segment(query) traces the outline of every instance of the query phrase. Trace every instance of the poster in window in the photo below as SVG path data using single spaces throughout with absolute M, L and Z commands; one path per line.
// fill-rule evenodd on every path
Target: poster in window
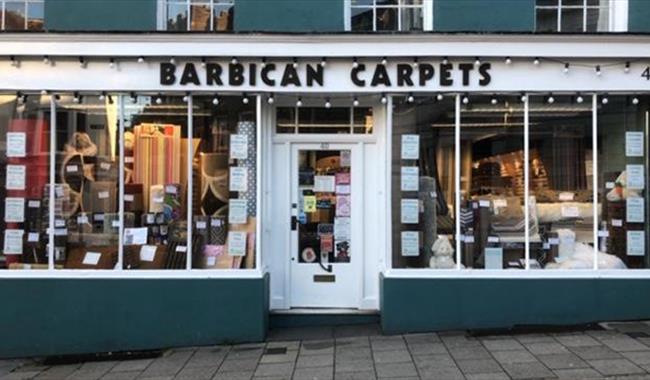
M 350 196 L 348 195 L 337 195 L 336 198 L 336 216 L 341 217 L 349 217 L 351 214 L 351 205 Z
M 644 165 L 639 165 L 636 164 L 632 165 L 626 165 L 627 183 L 628 189 L 638 189 L 640 190 L 645 188 L 645 182 Z
M 401 144 L 401 159 L 408 160 L 415 160 L 419 159 L 419 155 L 420 135 L 412 135 L 406 134 L 402 135 Z
M 230 167 L 230 191 L 245 192 L 248 190 L 248 173 L 246 167 Z
M 323 175 L 318 175 L 314 177 L 314 192 L 335 192 L 335 176 Z
M 626 157 L 643 157 L 644 153 L 644 132 L 626 132 L 625 137 L 625 141 Z
M 640 197 L 630 197 L 626 199 L 626 221 L 629 223 L 643 223 L 644 221 L 645 208 L 644 207 L 644 198 Z
M 6 157 L 26 157 L 26 132 L 8 132 L 6 135 Z
M 231 256 L 245 256 L 246 252 L 246 248 L 247 232 L 232 231 L 228 231 L 228 254 Z
M 401 191 L 419 191 L 419 167 L 410 167 L 406 166 L 401 168 Z
M 5 222 L 22 223 L 24 221 L 25 198 L 9 197 L 5 198 Z
M 228 220 L 230 224 L 245 224 L 247 221 L 247 201 L 244 199 L 230 199 L 229 202 L 228 216 Z
M 401 256 L 419 256 L 419 231 L 401 231 Z
M 627 256 L 645 256 L 645 231 L 627 231 Z
M 247 135 L 243 134 L 234 134 L 230 136 L 230 159 L 242 159 L 244 160 L 248 158 L 248 139 Z
M 22 246 L 23 240 L 24 230 L 20 229 L 6 229 L 4 236 L 4 243 L 3 252 L 5 255 L 18 254 L 22 254 L 23 252 Z
M 419 224 L 419 199 L 401 199 L 401 223 L 406 224 Z
M 6 165 L 6 189 L 11 190 L 25 190 L 26 165 Z

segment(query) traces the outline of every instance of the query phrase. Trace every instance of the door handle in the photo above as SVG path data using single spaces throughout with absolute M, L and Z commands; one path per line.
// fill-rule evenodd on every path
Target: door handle
M 297 229 L 297 218 L 294 214 L 294 216 L 291 216 L 291 229 L 292 231 L 296 231 Z

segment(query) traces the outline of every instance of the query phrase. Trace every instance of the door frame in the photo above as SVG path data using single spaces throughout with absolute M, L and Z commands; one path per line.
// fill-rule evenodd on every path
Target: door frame
M 349 285 L 353 294 L 353 304 L 330 305 L 330 306 L 305 303 L 294 305 L 296 286 L 303 286 L 303 282 L 297 283 L 299 275 L 297 271 L 302 267 L 303 275 L 328 274 L 315 264 L 298 264 L 299 239 L 298 230 L 290 229 L 290 241 L 289 248 L 285 254 L 285 259 L 289 262 L 287 303 L 290 308 L 330 308 L 361 309 L 364 272 L 364 254 L 363 203 L 364 183 L 363 179 L 364 165 L 362 145 L 354 143 L 337 143 L 321 142 L 319 143 L 292 143 L 290 149 L 290 202 L 285 206 L 289 208 L 291 217 L 297 216 L 298 207 L 294 208 L 294 203 L 298 206 L 299 196 L 299 164 L 298 159 L 300 151 L 331 151 L 350 150 L 351 158 L 350 174 L 352 179 L 350 196 L 351 202 L 351 220 L 350 241 L 351 263 L 331 263 L 334 272 L 338 276 L 351 276 Z M 314 282 L 308 282 L 313 286 L 319 286 Z

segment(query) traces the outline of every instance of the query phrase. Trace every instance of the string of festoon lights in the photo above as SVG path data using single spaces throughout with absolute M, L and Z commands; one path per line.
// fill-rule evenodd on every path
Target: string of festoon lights
M 180 57 L 147 57 L 143 56 L 133 57 L 120 57 L 52 56 L 48 55 L 38 56 L 31 55 L 21 56 L 11 55 L 6 57 L 13 67 L 19 69 L 23 61 L 41 60 L 47 66 L 56 67 L 56 62 L 76 60 L 82 69 L 86 69 L 90 63 L 106 63 L 110 69 L 116 69 L 120 63 L 134 61 L 140 64 L 151 62 L 168 62 L 175 65 Z M 568 75 L 575 69 L 591 70 L 597 78 L 603 76 L 606 70 L 621 70 L 626 74 L 630 73 L 633 60 L 611 62 L 604 64 L 586 64 L 579 61 L 575 62 L 560 60 L 555 58 L 533 57 L 532 64 L 536 67 L 544 65 L 557 65 L 563 74 Z M 210 61 L 227 59 L 231 64 L 239 64 L 240 57 L 200 56 L 181 57 L 183 61 L 199 61 L 202 67 L 206 67 Z M 403 57 L 350 57 L 352 68 L 358 68 L 361 63 L 374 61 L 382 65 L 387 65 L 390 59 L 403 59 Z M 452 58 L 446 56 L 438 57 L 412 57 L 412 67 L 417 69 L 424 59 L 438 59 L 444 66 L 452 63 Z M 517 63 L 530 62 L 527 58 L 505 56 L 501 58 L 506 66 L 511 66 Z M 306 100 L 316 99 L 323 101 L 323 96 L 296 96 L 295 106 L 300 107 L 304 105 Z M 259 61 L 262 69 L 270 62 L 268 57 L 248 57 L 241 57 L 246 60 Z M 499 59 L 494 57 L 485 60 L 477 56 L 473 58 L 475 67 Z M 295 70 L 301 64 L 301 60 L 297 57 L 289 57 L 292 66 Z M 160 104 L 164 103 L 164 96 L 159 93 L 153 97 L 155 103 Z M 266 100 L 270 105 L 276 101 L 273 93 L 267 93 Z M 553 94 L 549 94 L 544 97 L 547 103 L 553 104 L 556 100 Z M 222 101 L 218 94 L 213 94 L 212 104 L 216 106 Z M 75 91 L 72 100 L 76 103 L 81 102 L 82 95 Z M 584 98 L 579 92 L 574 98 L 575 102 L 579 104 L 584 103 Z M 466 105 L 470 103 L 470 97 L 467 93 L 460 98 L 462 103 Z M 332 108 L 332 100 L 327 96 L 324 101 L 324 108 Z M 383 92 L 379 97 L 382 104 L 388 104 L 388 96 Z M 243 104 L 247 104 L 251 101 L 247 93 L 243 93 L 241 99 Z M 351 96 L 352 106 L 359 106 L 360 102 L 358 96 Z M 412 103 L 416 100 L 412 92 L 405 97 L 406 102 Z M 26 94 L 20 92 L 16 94 L 21 102 L 26 102 L 27 98 Z M 322 57 L 318 63 L 322 67 L 326 67 L 328 63 L 327 57 Z M 107 98 L 112 103 L 112 97 L 103 92 L 99 96 L 100 100 Z M 609 100 L 606 94 L 600 97 L 601 104 L 608 104 Z M 442 101 L 445 97 L 444 93 L 436 93 L 435 100 Z M 490 100 L 491 104 L 495 105 L 499 103 L 499 99 L 495 94 Z M 312 63 L 319 60 L 315 58 L 304 58 L 303 63 Z M 137 96 L 132 92 L 128 95 L 132 102 L 137 102 Z M 631 100 L 631 104 L 638 105 L 640 100 L 635 95 Z M 526 94 L 521 94 L 520 100 L 524 103 L 527 99 Z M 187 102 L 190 95 L 187 91 L 182 99 Z M 465 59 L 469 57 L 452 57 L 457 60 Z M 48 90 L 42 90 L 41 95 L 49 94 Z M 273 57 L 279 61 L 288 57 Z M 56 99 L 60 98 L 55 94 Z

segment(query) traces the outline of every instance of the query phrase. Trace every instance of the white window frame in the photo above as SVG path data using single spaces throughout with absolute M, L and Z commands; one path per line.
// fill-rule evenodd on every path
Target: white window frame
M 509 278 L 532 279 L 565 278 L 602 278 L 647 279 L 650 269 L 600 269 L 598 264 L 599 215 L 594 211 L 593 220 L 593 267 L 589 269 L 570 269 L 542 270 L 530 268 L 529 234 L 525 238 L 525 254 L 526 264 L 523 270 L 509 270 L 469 269 L 461 267 L 461 239 L 457 238 L 455 248 L 455 257 L 456 266 L 452 269 L 432 269 L 426 268 L 418 269 L 394 268 L 392 247 L 393 229 L 391 222 L 385 224 L 387 241 L 385 276 L 393 278 Z M 455 143 L 454 153 L 455 161 L 454 165 L 455 179 L 455 200 L 458 205 L 460 201 L 460 134 L 462 125 L 461 114 L 461 98 L 467 94 L 447 94 L 454 97 L 455 105 L 454 139 Z M 598 147 L 598 119 L 599 113 L 598 106 L 603 96 L 592 92 L 588 97 L 585 93 L 585 103 L 591 105 L 592 123 L 592 147 Z M 544 97 L 539 93 L 524 93 L 519 95 L 525 96 L 524 107 L 524 160 L 529 159 L 529 131 L 530 99 Z M 387 193 L 391 194 L 386 200 L 386 220 L 391 221 L 393 212 L 392 198 L 396 193 L 392 192 L 390 177 L 392 170 L 390 163 L 386 172 L 388 180 L 386 186 Z M 386 159 L 390 162 L 391 153 L 394 148 L 391 143 L 393 130 L 390 108 L 386 116 L 391 118 L 386 121 L 385 137 L 388 145 Z M 524 165 L 524 174 L 525 194 L 524 198 L 525 206 L 524 214 L 527 226 L 530 217 L 528 205 L 529 183 L 529 167 Z M 595 211 L 598 207 L 598 192 L 599 184 L 598 175 L 593 175 L 592 180 L 593 199 L 592 206 Z M 460 221 L 460 208 L 455 208 L 455 233 L 457 237 L 461 236 Z M 598 174 L 598 149 L 592 149 L 593 172 Z M 386 107 L 392 107 L 394 97 L 403 95 L 391 95 Z M 486 95 L 481 93 L 470 93 L 468 97 Z M 578 93 L 558 93 L 558 95 L 575 95 Z M 625 95 L 625 93 L 617 94 L 610 93 L 610 96 Z
M 191 9 L 192 5 L 208 5 L 210 8 L 210 23 L 208 32 L 212 32 L 215 31 L 214 24 L 214 7 L 222 4 L 226 5 L 231 4 L 234 8 L 236 0 L 203 0 L 199 3 L 192 3 L 191 0 L 157 0 L 157 29 L 160 31 L 167 31 L 167 19 L 168 15 L 167 10 L 167 6 L 170 4 L 186 5 L 187 19 L 187 31 L 192 31 L 191 26 Z
M 0 14 L 1 18 L 0 23 L 0 30 L 5 30 L 6 18 L 6 7 L 7 3 L 23 3 L 23 9 L 25 21 L 24 25 L 22 30 L 28 30 L 29 18 L 29 4 L 42 4 L 44 8 L 44 0 L 0 0 Z
M 398 27 L 396 31 L 401 31 L 401 10 L 407 8 L 422 8 L 423 16 L 423 31 L 433 31 L 433 0 L 423 0 L 422 6 L 405 5 L 401 3 L 405 0 L 399 0 L 399 4 L 396 6 L 376 6 L 376 0 L 373 0 L 373 5 L 362 8 L 371 8 L 373 11 L 373 30 L 368 32 L 376 32 L 376 14 L 377 8 L 393 8 L 398 10 L 398 14 L 397 19 L 398 23 Z M 345 31 L 352 31 L 351 27 L 352 7 L 352 0 L 344 0 L 344 23 Z
M 586 34 L 588 9 L 593 9 L 608 8 L 608 26 L 606 32 L 626 32 L 628 27 L 629 0 L 609 0 L 608 6 L 600 6 L 588 5 L 588 0 L 583 0 L 583 5 L 573 6 L 563 5 L 563 0 L 558 0 L 558 5 L 545 6 L 535 5 L 535 29 L 537 32 L 537 12 L 540 10 L 557 10 L 557 32 L 562 34 L 562 15 L 563 9 L 580 9 L 582 12 L 582 32 Z M 598 31 L 589 31 L 589 33 L 594 33 Z

